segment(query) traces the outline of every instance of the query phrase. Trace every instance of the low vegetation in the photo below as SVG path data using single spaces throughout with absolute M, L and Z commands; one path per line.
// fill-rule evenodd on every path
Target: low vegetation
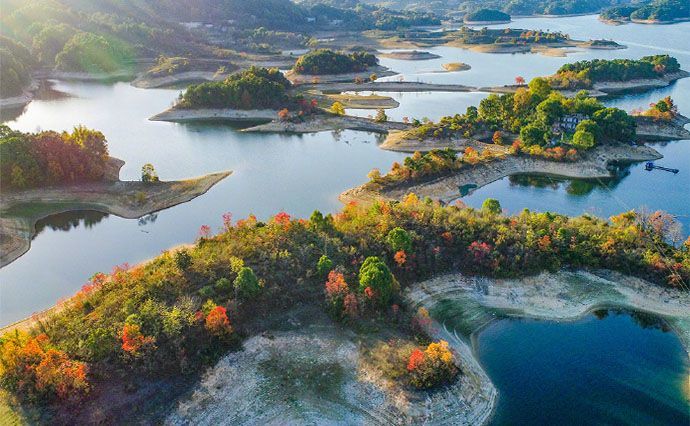
M 300 74 L 314 75 L 341 74 L 365 71 L 370 67 L 378 65 L 378 59 L 372 54 L 365 52 L 355 52 L 348 54 L 327 49 L 318 49 L 301 56 L 294 65 L 293 72 Z
M 4 188 L 18 189 L 101 180 L 104 175 L 108 154 L 107 141 L 102 133 L 82 127 L 76 127 L 71 133 L 47 131 L 35 133 L 25 133 L 14 131 L 3 125 L 0 129 L 0 177 Z
M 655 103 L 650 104 L 650 108 L 645 111 L 639 111 L 633 113 L 635 114 L 652 118 L 656 120 L 670 121 L 678 117 L 678 107 L 670 96 L 668 96 Z

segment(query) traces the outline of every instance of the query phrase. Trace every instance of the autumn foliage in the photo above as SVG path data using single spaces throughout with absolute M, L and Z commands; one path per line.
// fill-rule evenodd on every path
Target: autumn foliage
M 455 377 L 458 371 L 454 362 L 454 357 L 446 341 L 442 340 L 430 343 L 424 351 L 417 348 L 410 355 L 407 365 L 408 377 L 411 385 L 420 389 L 428 389 L 448 382 Z
M 30 400 L 42 399 L 47 400 L 67 400 L 80 398 L 89 391 L 89 384 L 87 378 L 88 369 L 85 363 L 71 359 L 66 353 L 55 348 L 51 344 L 49 338 L 44 334 L 33 337 L 21 333 L 17 333 L 0 339 L 0 383 L 5 387 Z
M 233 331 L 233 329 L 228 318 L 226 308 L 220 306 L 216 306 L 207 314 L 205 321 L 205 328 L 213 335 L 217 337 L 224 337 L 230 335 Z

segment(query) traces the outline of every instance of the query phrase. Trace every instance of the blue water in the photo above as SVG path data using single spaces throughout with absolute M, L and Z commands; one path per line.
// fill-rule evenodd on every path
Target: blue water
M 499 398 L 492 425 L 544 425 L 548 424 L 569 425 L 690 425 L 690 397 L 688 393 L 690 366 L 687 355 L 674 333 L 656 328 L 642 328 L 629 314 L 610 313 L 601 320 L 592 314 L 575 322 L 560 322 L 517 319 L 502 320 L 487 327 L 478 336 L 476 349 L 481 362 L 499 391 Z

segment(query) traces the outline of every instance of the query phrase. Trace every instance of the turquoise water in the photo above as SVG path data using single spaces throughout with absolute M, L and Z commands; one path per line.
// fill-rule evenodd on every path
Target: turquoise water
M 499 398 L 492 424 L 548 424 L 571 425 L 599 424 L 662 425 L 690 425 L 690 396 L 687 389 L 690 371 L 690 362 L 677 337 L 660 324 L 652 325 L 643 319 L 644 328 L 631 314 L 600 311 L 575 322 L 561 322 L 514 319 L 501 320 L 484 329 L 478 337 L 476 347 L 480 361 L 499 391 Z
M 121 178 L 138 179 L 141 165 L 152 161 L 162 179 L 182 178 L 228 169 L 235 172 L 200 198 L 162 212 L 144 221 L 129 220 L 110 215 L 86 228 L 79 220 L 74 227 L 45 227 L 34 240 L 30 252 L 0 271 L 0 326 L 46 308 L 77 291 L 91 274 L 124 262 L 133 264 L 151 257 L 172 246 L 194 240 L 201 225 L 220 228 L 222 213 L 231 212 L 238 218 L 254 212 L 262 219 L 283 209 L 296 216 L 307 216 L 316 208 L 328 213 L 339 210 L 338 193 L 364 182 L 371 168 L 387 169 L 406 155 L 379 150 L 379 136 L 360 132 L 327 132 L 302 136 L 244 134 L 230 126 L 218 124 L 178 124 L 147 121 L 148 117 L 168 107 L 179 94 L 179 90 L 141 90 L 124 83 L 110 84 L 57 82 L 54 88 L 70 95 L 34 101 L 18 116 L 7 123 L 14 128 L 26 131 L 42 129 L 66 130 L 79 123 L 102 130 L 108 138 L 111 154 L 126 161 Z M 504 55 L 477 53 L 450 47 L 431 48 L 443 58 L 420 62 L 383 59 L 382 63 L 402 73 L 404 79 L 483 86 L 510 83 L 517 74 L 526 78 L 553 73 L 563 62 L 592 57 L 631 57 L 671 51 L 690 70 L 690 42 L 686 36 L 690 23 L 668 26 L 606 26 L 590 16 L 558 19 L 525 19 L 513 24 L 525 27 L 563 30 L 580 39 L 606 34 L 631 47 L 627 50 L 578 52 L 566 58 L 526 54 Z M 523 185 L 507 178 L 484 187 L 462 200 L 475 207 L 488 197 L 498 198 L 506 210 L 513 212 L 525 208 L 557 211 L 570 214 L 586 212 L 607 216 L 632 208 L 666 209 L 679 216 L 687 231 L 690 211 L 690 144 L 684 141 L 654 146 L 667 157 L 660 164 L 682 169 L 680 175 L 644 171 L 640 165 L 630 167 L 630 174 L 618 182 L 584 188 L 579 182 L 574 192 L 570 182 L 551 182 L 546 186 Z M 485 97 L 485 92 L 464 93 L 414 93 L 392 94 L 402 105 L 387 113 L 397 120 L 404 116 L 436 119 L 449 113 L 461 112 Z M 651 101 L 670 93 L 676 100 L 682 112 L 690 116 L 690 78 L 649 94 L 606 101 L 628 109 L 646 106 Z M 456 61 L 470 63 L 472 70 L 454 73 L 438 73 L 443 63 Z

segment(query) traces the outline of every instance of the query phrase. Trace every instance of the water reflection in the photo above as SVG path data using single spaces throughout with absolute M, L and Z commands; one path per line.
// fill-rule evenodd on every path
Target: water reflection
M 68 231 L 82 226 L 87 229 L 91 228 L 109 216 L 109 214 L 92 210 L 85 210 L 81 211 L 72 211 L 59 213 L 51 215 L 36 222 L 36 233 L 35 237 L 46 229 L 57 231 Z

